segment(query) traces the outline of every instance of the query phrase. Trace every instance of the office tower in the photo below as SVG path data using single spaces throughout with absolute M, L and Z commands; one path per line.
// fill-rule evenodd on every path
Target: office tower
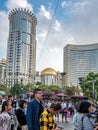
M 5 84 L 6 71 L 6 59 L 2 58 L 0 62 L 0 84 Z
M 68 45 L 64 47 L 63 54 L 64 54 L 63 56 L 64 60 L 63 58 L 64 68 L 64 72 L 66 72 L 65 79 L 65 85 L 72 86 L 77 86 L 79 83 L 79 78 L 84 77 L 90 73 L 88 72 L 96 72 L 94 73 L 98 72 L 98 43 L 94 44 L 82 45 L 72 45 L 68 44 Z
M 16 9 L 13 9 L 9 14 L 9 35 L 8 39 L 7 56 L 7 78 L 6 76 L 7 85 L 8 87 L 12 87 L 13 85 L 18 83 L 21 84 L 25 85 L 31 83 L 33 84 L 34 83 L 35 75 L 36 55 L 36 31 L 37 19 L 33 13 L 28 10 L 20 8 Z

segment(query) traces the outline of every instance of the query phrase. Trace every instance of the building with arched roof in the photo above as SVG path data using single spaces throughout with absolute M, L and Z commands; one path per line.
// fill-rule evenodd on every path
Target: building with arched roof
M 42 84 L 51 85 L 57 85 L 57 73 L 54 69 L 50 68 L 47 68 L 41 71 L 41 82 Z

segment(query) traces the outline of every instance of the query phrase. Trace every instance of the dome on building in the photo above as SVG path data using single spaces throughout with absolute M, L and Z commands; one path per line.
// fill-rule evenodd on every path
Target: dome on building
M 41 75 L 50 75 L 48 74 L 53 75 L 57 75 L 57 73 L 54 69 L 50 68 L 45 68 L 47 69 L 42 70 Z
M 7 59 L 3 58 L 2 57 L 1 62 L 6 62 L 6 60 Z

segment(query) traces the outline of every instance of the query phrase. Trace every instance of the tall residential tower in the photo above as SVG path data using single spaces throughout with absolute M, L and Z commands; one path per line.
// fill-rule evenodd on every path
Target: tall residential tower
M 96 72 L 94 73 L 98 72 L 98 43 L 94 44 L 84 45 L 72 45 L 68 44 L 65 48 L 64 46 L 64 61 L 63 59 L 64 65 L 64 72 L 66 72 L 65 79 L 65 85 L 72 86 L 77 86 L 79 83 L 79 79 L 80 77 L 84 77 L 90 73 L 88 72 Z
M 8 39 L 7 56 L 7 78 L 6 76 L 7 85 L 8 87 L 12 87 L 12 86 L 17 83 L 21 84 L 20 83 L 25 85 L 29 83 L 34 83 L 35 75 L 36 56 L 36 31 L 37 19 L 33 13 L 28 10 L 20 8 L 16 9 L 13 9 L 9 14 L 9 35 Z

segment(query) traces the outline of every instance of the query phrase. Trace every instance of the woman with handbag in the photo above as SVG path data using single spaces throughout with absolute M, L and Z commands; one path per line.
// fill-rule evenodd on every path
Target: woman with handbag
M 19 103 L 19 107 L 16 111 L 16 115 L 18 123 L 18 125 L 17 130 L 27 130 L 27 126 L 26 117 L 26 112 L 27 102 L 24 100 L 20 100 Z

